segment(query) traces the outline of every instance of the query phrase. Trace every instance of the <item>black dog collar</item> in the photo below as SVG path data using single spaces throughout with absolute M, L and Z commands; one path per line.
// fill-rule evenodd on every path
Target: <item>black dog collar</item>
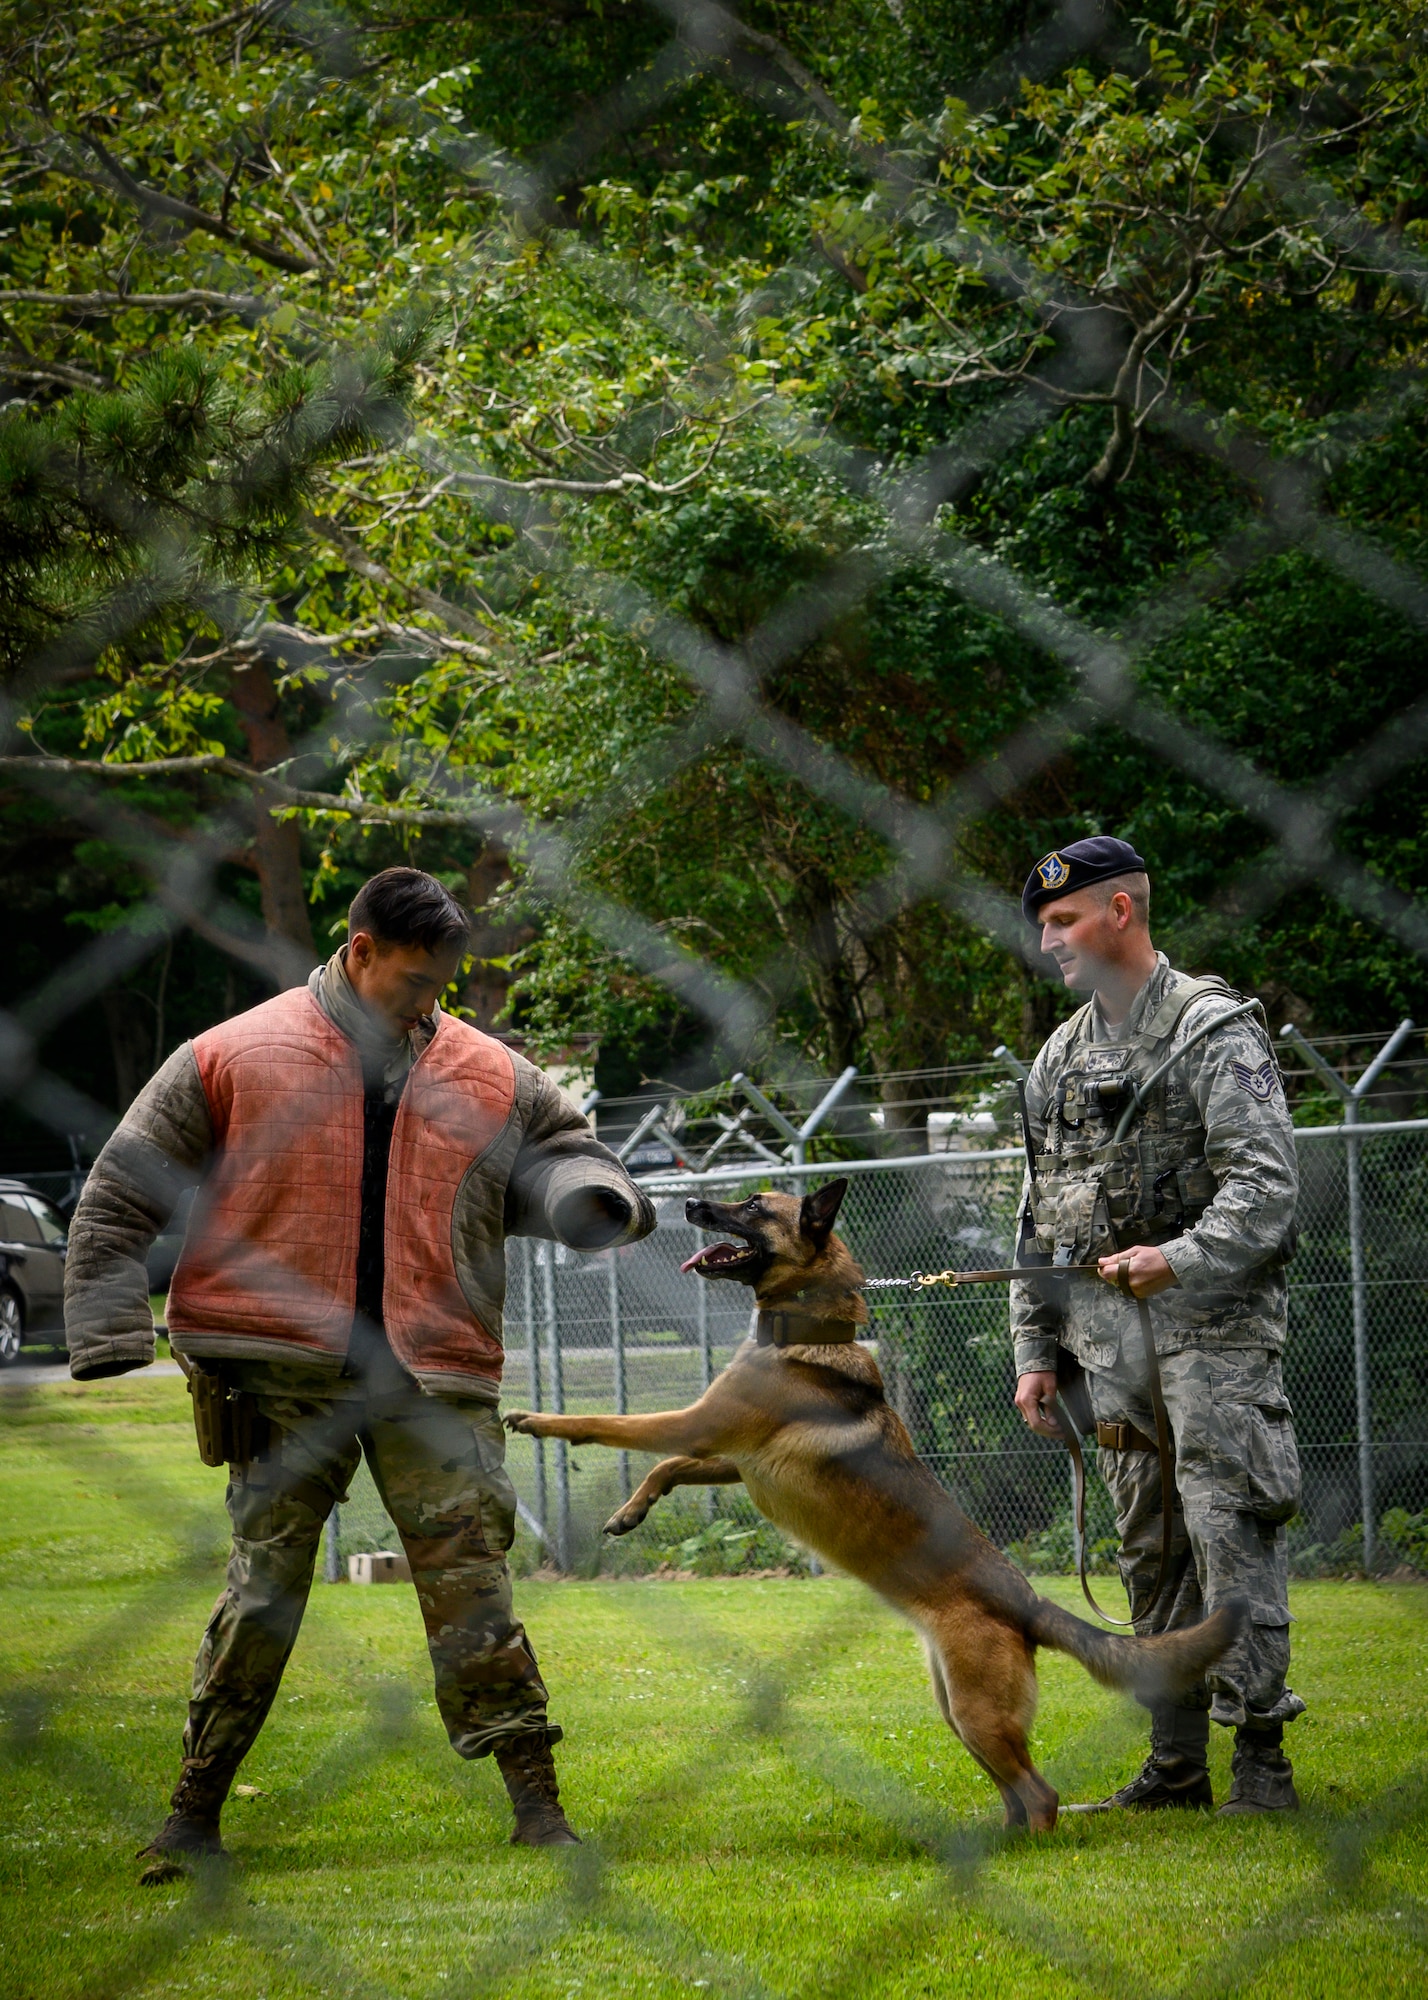
M 858 1340 L 860 1328 L 857 1323 L 846 1319 L 835 1319 L 792 1312 L 759 1308 L 754 1315 L 754 1337 L 758 1345 L 773 1345 L 780 1348 L 791 1345 L 849 1344 Z

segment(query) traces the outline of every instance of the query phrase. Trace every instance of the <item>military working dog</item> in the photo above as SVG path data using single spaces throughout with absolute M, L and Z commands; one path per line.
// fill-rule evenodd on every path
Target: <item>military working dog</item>
M 675 1485 L 743 1483 L 761 1512 L 801 1543 L 858 1578 L 909 1619 L 922 1639 L 940 1712 L 1001 1792 L 1007 1825 L 1049 1831 L 1056 1823 L 1059 1796 L 1031 1762 L 1027 1739 L 1036 1701 L 1035 1650 L 1045 1645 L 1072 1655 L 1103 1685 L 1162 1703 L 1188 1690 L 1233 1642 L 1242 1613 L 1225 1606 L 1196 1627 L 1147 1639 L 1105 1634 L 1035 1593 L 1021 1573 L 993 1546 L 920 1462 L 902 1422 L 886 1401 L 877 1362 L 857 1338 L 868 1319 L 860 1268 L 832 1228 L 848 1182 L 839 1178 L 802 1198 L 762 1192 L 737 1205 L 689 1200 L 687 1219 L 726 1238 L 703 1248 L 682 1267 L 709 1281 L 736 1281 L 752 1288 L 756 1303 L 753 1333 L 708 1390 L 687 1409 L 656 1414 L 587 1416 L 510 1412 L 505 1421 L 514 1432 L 668 1454 L 606 1526 L 608 1534 L 628 1533 Z

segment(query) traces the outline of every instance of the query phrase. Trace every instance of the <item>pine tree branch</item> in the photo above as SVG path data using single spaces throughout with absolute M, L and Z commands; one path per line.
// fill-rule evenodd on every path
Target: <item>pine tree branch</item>
M 80 777 L 120 780 L 208 773 L 233 778 L 265 796 L 270 811 L 291 808 L 372 823 L 426 828 L 473 829 L 478 823 L 471 814 L 448 810 L 402 807 L 294 787 L 222 753 L 204 753 L 188 756 L 129 762 L 61 758 L 42 755 L 0 758 L 0 773 L 11 773 L 23 778 Z

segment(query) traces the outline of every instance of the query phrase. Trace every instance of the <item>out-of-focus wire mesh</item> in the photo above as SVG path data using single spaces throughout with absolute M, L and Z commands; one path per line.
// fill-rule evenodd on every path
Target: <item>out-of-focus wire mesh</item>
M 1136 653 L 1030 588 L 1009 566 L 936 532 L 939 503 L 1039 419 L 1035 398 L 1019 399 L 960 448 L 877 488 L 892 543 L 936 537 L 949 585 L 1067 670 L 1065 699 L 994 750 L 933 810 L 874 782 L 763 702 L 759 679 L 853 601 L 858 579 L 838 567 L 773 612 L 740 653 L 596 579 L 604 615 L 680 666 L 708 701 L 707 730 L 726 730 L 889 845 L 889 874 L 864 897 L 865 916 L 933 892 L 1023 956 L 1030 950 L 1015 905 L 967 867 L 957 837 L 966 820 L 1045 767 L 1070 732 L 1111 721 L 1269 834 L 1267 857 L 1247 871 L 1238 908 L 1251 913 L 1309 877 L 1421 957 L 1428 954 L 1423 910 L 1350 863 L 1333 843 L 1339 815 L 1421 753 L 1424 713 L 1416 708 L 1372 743 L 1314 802 L 1291 793 L 1148 696 L 1135 679 Z M 1428 1211 L 1428 1133 L 1368 1130 L 1354 1142 L 1337 1132 L 1302 1133 L 1301 1249 L 1293 1268 L 1288 1374 L 1308 1478 L 1294 1559 L 1307 1569 L 1351 1559 L 1368 1459 L 1383 1546 L 1413 1562 L 1428 1494 L 1423 1358 L 1428 1285 L 1422 1242 Z M 651 1182 L 661 1226 L 646 1243 L 592 1257 L 522 1240 L 511 1244 L 506 1399 L 541 1407 L 650 1409 L 690 1400 L 743 1337 L 747 1300 L 678 1273 L 697 1238 L 682 1218 L 688 1174 Z M 1030 1440 L 1014 1416 L 1005 1293 L 995 1287 L 952 1295 L 879 1294 L 872 1331 L 891 1396 L 931 1465 L 993 1537 L 1032 1566 L 1061 1567 L 1068 1552 L 1066 1466 L 1059 1449 Z M 576 1568 L 795 1568 L 805 1560 L 762 1526 L 738 1493 L 673 1495 L 627 1543 L 602 1546 L 597 1526 L 643 1468 L 601 1451 L 518 1445 L 510 1461 L 525 1506 L 517 1559 Z M 854 1164 L 841 1227 L 871 1277 L 1004 1260 L 1022 1164 L 1013 1147 L 928 1155 L 912 1164 Z M 767 1024 L 767 1006 L 631 912 L 600 907 L 579 884 L 559 830 L 537 824 L 511 802 L 469 795 L 452 779 L 431 819 L 496 828 L 552 901 L 569 900 L 600 939 L 672 985 L 733 1043 Z M 34 781 L 143 857 L 156 886 L 146 922 L 200 925 L 243 962 L 293 968 L 220 907 L 213 880 L 234 830 L 218 821 L 197 841 L 112 815 L 102 783 L 67 774 L 61 792 L 36 759 Z M 34 1038 L 152 949 L 139 921 L 83 950 L 1 1025 L 0 1082 L 55 1133 L 99 1128 L 94 1108 L 37 1064 Z M 1235 466 L 1271 501 L 1280 545 L 1301 542 L 1421 627 L 1428 598 L 1421 580 L 1318 511 L 1317 488 L 1278 463 L 1241 452 Z M 744 32 L 722 7 L 672 3 L 674 57 L 719 62 Z M 342 1512 L 337 1554 L 394 1543 L 365 1471 Z M 63 1696 L 63 1678 L 14 1692 L 28 1754 L 56 1755 L 64 1732 L 45 1721 Z M 539 173 L 492 163 L 472 148 L 469 164 L 517 219 L 540 198 Z M 1060 42 L 1028 45 L 1029 65 L 1093 42 L 1106 10 L 1069 0 L 1052 25 Z M 435 427 L 418 445 L 424 469 L 501 508 Z M 603 106 L 600 131 L 612 135 L 680 65 L 673 60 Z M 892 224 L 935 191 L 888 174 L 869 201 Z M 1177 586 L 1139 609 L 1135 628 L 1148 634 L 1190 614 L 1200 600 Z M 902 1824 L 909 1813 L 850 1756 L 837 1781 Z M 1422 275 L 1355 217 L 1360 256 L 1421 289 Z M 917 1836 L 956 1872 L 981 1858 L 923 1815 Z M 809 1170 L 752 1162 L 718 1185 L 806 1185 Z M 509 522 L 560 562 L 558 528 L 524 502 Z M 1202 424 L 1167 398 L 1163 416 L 1185 443 L 1227 457 Z M 1205 555 L 1205 574 L 1243 570 L 1251 541 Z M 1355 1318 L 1370 1360 L 1372 1426 L 1359 1436 L 1361 1341 Z M 814 100 L 792 74 L 777 114 L 811 117 Z M 1037 307 L 1013 245 L 999 281 Z M 1278 187 L 1296 199 L 1298 168 L 1289 142 L 1279 148 Z M 1350 1145 L 1360 1149 L 1357 1241 L 1350 1230 Z M 1076 367 L 1113 374 L 1121 354 L 1077 351 Z M 642 273 L 615 277 L 664 311 Z M 350 1752 L 351 1768 L 376 1755 L 376 1738 Z M 277 777 L 259 799 L 291 805 Z M 694 1811 L 701 1774 L 691 1774 L 683 1810 Z M 129 1974 L 110 1968 L 111 1990 L 127 1990 Z M 837 444 L 805 439 L 832 464 Z M 65 663 L 57 644 L 35 672 Z M 751 1706 L 748 1734 L 769 1726 Z
M 508 1322 L 507 1399 L 528 1407 L 577 1411 L 674 1409 L 694 1399 L 748 1333 L 749 1295 L 742 1287 L 681 1274 L 680 1265 L 709 1236 L 683 1219 L 688 1195 L 735 1202 L 761 1186 L 800 1192 L 842 1171 L 850 1183 L 837 1226 L 871 1279 L 1002 1266 L 1010 1260 L 1025 1158 L 1019 1148 L 939 1152 L 893 1166 L 863 1162 L 650 1179 L 660 1226 L 646 1241 L 589 1259 L 544 1244 L 516 1246 Z M 1364 1275 L 1360 1286 L 1371 1386 L 1370 1452 L 1381 1567 L 1428 1566 L 1428 1425 L 1428 1120 L 1348 1140 L 1337 1127 L 1298 1132 L 1302 1192 L 1298 1249 L 1289 1269 L 1290 1326 L 1285 1368 L 1303 1462 L 1305 1503 L 1292 1531 L 1293 1562 L 1300 1573 L 1357 1569 L 1363 1554 L 1348 1149 L 1361 1150 Z M 869 1332 L 891 1400 L 921 1453 L 978 1525 L 1031 1570 L 1068 1569 L 1073 1553 L 1067 1459 L 1061 1446 L 1032 1437 L 1016 1412 L 1005 1284 L 871 1292 Z M 720 1492 L 669 1495 L 628 1538 L 601 1540 L 599 1526 L 653 1461 L 636 1458 L 622 1475 L 611 1453 L 512 1439 L 511 1464 L 524 1500 L 549 1533 L 551 1555 L 571 1569 L 735 1571 L 800 1559 L 768 1534 L 733 1540 L 754 1524 L 746 1503 Z M 1105 1564 L 1112 1522 L 1094 1481 L 1090 1531 Z

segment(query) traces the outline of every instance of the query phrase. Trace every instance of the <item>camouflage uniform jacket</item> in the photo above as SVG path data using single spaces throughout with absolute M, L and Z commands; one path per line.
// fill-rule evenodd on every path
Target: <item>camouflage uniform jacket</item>
M 198 1183 L 215 1144 L 211 1116 L 191 1043 L 176 1050 L 143 1089 L 102 1151 L 83 1189 L 70 1232 L 66 1271 L 66 1326 L 72 1376 L 81 1380 L 127 1372 L 154 1360 L 155 1337 L 144 1257 L 186 1191 Z M 630 1219 L 610 1232 L 616 1243 L 637 1240 L 654 1228 L 655 1214 L 648 1199 L 545 1072 L 513 1052 L 516 1095 L 504 1130 L 463 1186 L 452 1219 L 452 1245 L 459 1282 L 487 1330 L 500 1340 L 505 1288 L 504 1237 L 514 1233 L 561 1241 L 560 1222 L 583 1190 L 609 1191 L 624 1198 Z M 349 987 L 336 959 L 308 982 L 319 1005 L 349 1041 L 357 1038 Z M 220 1344 L 223 1356 L 260 1362 L 286 1358 L 272 1341 L 229 1339 Z M 452 1392 L 495 1402 L 499 1385 L 472 1375 L 445 1384 Z M 403 1075 L 433 1031 L 418 1028 L 409 1048 L 390 1059 L 395 1074 Z M 341 1356 L 303 1356 L 303 1367 L 336 1379 L 343 1366 Z M 203 1339 L 184 1337 L 183 1348 L 197 1359 L 209 1351 Z
M 1180 1185 L 1201 1180 L 1207 1202 L 1181 1234 L 1155 1238 L 1176 1276 L 1178 1286 L 1157 1295 L 1151 1307 L 1158 1351 L 1167 1354 L 1193 1347 L 1282 1349 L 1287 1333 L 1283 1250 L 1291 1235 L 1299 1181 L 1292 1128 L 1271 1046 L 1262 1023 L 1250 1015 L 1209 1033 L 1174 1066 L 1129 1135 L 1157 1153 L 1155 1167 L 1180 1166 Z M 1133 1070 L 1142 1078 L 1236 1000 L 1220 992 L 1193 999 L 1151 1061 L 1136 1041 L 1183 978 L 1158 952 L 1157 964 L 1116 1035 L 1109 1034 L 1098 998 L 1054 1031 L 1033 1065 L 1026 1092 L 1031 1143 L 1039 1157 L 1054 1159 L 1067 1140 L 1055 1106 L 1059 1089 L 1099 1046 L 1131 1047 Z M 1063 1305 L 1049 1302 L 1028 1282 L 1011 1286 L 1011 1318 L 1017 1373 L 1055 1369 L 1057 1344 L 1064 1344 L 1086 1367 L 1106 1369 L 1137 1340 L 1136 1307 L 1095 1276 L 1066 1279 Z M 1149 1240 L 1132 1229 L 1122 1241 Z M 1029 1179 L 1023 1187 L 1023 1212 L 1030 1195 Z

